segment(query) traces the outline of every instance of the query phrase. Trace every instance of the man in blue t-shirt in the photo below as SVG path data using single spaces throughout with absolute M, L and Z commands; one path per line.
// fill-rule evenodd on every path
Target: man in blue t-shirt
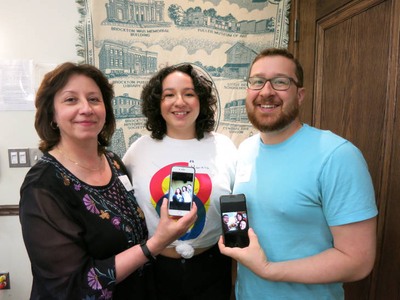
M 361 153 L 353 144 L 329 131 L 320 130 L 301 123 L 299 119 L 299 107 L 305 95 L 302 67 L 292 54 L 283 49 L 266 49 L 256 57 L 251 67 L 247 83 L 246 107 L 249 119 L 253 125 L 260 133 L 249 138 L 240 145 L 234 192 L 246 194 L 249 221 L 252 227 L 249 231 L 250 246 L 242 249 L 225 247 L 221 238 L 219 245 L 222 253 L 239 261 L 236 289 L 236 299 L 344 299 L 343 282 L 360 280 L 370 274 L 375 259 L 377 211 L 372 183 L 367 165 Z

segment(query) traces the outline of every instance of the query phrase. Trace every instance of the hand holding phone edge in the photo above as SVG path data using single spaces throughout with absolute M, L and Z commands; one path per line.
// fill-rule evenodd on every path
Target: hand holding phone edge
M 247 233 L 248 233 L 249 240 L 250 242 L 248 246 L 243 248 L 237 247 L 227 247 L 224 243 L 223 237 L 221 234 L 218 244 L 221 253 L 234 259 L 241 264 L 251 270 L 257 275 L 262 278 L 264 278 L 264 273 L 266 269 L 271 262 L 269 262 L 265 253 L 258 242 L 258 238 L 253 229 L 249 228 Z

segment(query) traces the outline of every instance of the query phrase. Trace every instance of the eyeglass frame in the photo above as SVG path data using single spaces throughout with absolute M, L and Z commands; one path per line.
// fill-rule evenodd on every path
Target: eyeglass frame
M 246 79 L 247 84 L 247 88 L 248 88 L 251 90 L 259 90 L 263 89 L 268 81 L 270 82 L 272 89 L 276 90 L 277 91 L 287 91 L 289 88 L 290 90 L 291 85 L 290 83 L 293 82 L 297 88 L 298 86 L 299 88 L 298 82 L 295 81 L 292 77 L 284 76 L 276 76 L 268 79 L 264 77 L 260 76 L 248 76 Z M 272 83 L 272 79 L 273 80 L 277 78 L 282 78 L 289 79 L 289 84 L 288 88 L 286 89 L 276 89 Z M 249 81 L 250 78 L 260 78 L 265 80 L 265 81 L 261 88 L 253 88 L 249 87 L 250 82 Z

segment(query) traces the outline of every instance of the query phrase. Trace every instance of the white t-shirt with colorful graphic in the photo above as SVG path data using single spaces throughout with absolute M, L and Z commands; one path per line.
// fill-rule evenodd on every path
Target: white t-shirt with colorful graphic
M 196 175 L 194 186 L 194 200 L 198 209 L 198 217 L 194 226 L 183 236 L 168 247 L 175 247 L 183 242 L 190 245 L 194 248 L 204 248 L 216 244 L 222 232 L 222 225 L 220 216 L 219 197 L 223 195 L 231 194 L 235 178 L 235 170 L 237 154 L 237 150 L 234 144 L 227 136 L 216 133 L 205 134 L 204 139 L 181 140 L 173 139 L 167 136 L 160 140 L 153 139 L 149 136 L 144 136 L 138 139 L 128 150 L 123 160 L 131 176 L 136 199 L 144 213 L 149 232 L 149 237 L 153 236 L 159 221 L 159 216 L 162 200 L 168 194 L 170 174 L 172 165 L 191 166 L 195 167 Z

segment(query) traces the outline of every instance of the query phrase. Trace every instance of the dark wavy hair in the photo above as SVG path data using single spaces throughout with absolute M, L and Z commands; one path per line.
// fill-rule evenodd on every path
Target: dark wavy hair
M 58 127 L 54 127 L 54 98 L 56 93 L 66 85 L 71 76 L 75 74 L 84 75 L 94 80 L 101 91 L 106 111 L 106 118 L 104 126 L 98 137 L 98 153 L 105 153 L 106 147 L 110 145 L 110 141 L 116 127 L 116 123 L 114 113 L 112 107 L 112 100 L 114 96 L 113 85 L 109 82 L 107 78 L 100 70 L 93 66 L 88 64 L 79 65 L 68 62 L 60 65 L 52 71 L 46 74 L 37 92 L 35 103 L 36 108 L 35 123 L 35 128 L 41 140 L 39 144 L 39 148 L 42 152 L 46 152 L 50 150 L 59 143 L 61 137 Z
M 145 125 L 147 130 L 151 132 L 151 137 L 160 140 L 162 140 L 166 133 L 167 127 L 164 119 L 161 114 L 162 83 L 165 78 L 172 73 L 177 72 L 181 72 L 189 75 L 192 79 L 195 91 L 198 96 L 200 105 L 200 110 L 199 115 L 196 120 L 196 136 L 198 140 L 202 139 L 206 133 L 211 132 L 215 126 L 215 116 L 217 105 L 217 101 L 211 81 L 200 75 L 198 73 L 191 64 L 184 64 L 182 65 L 174 65 L 165 67 L 155 74 L 143 88 L 141 95 L 142 103 L 142 111 L 147 120 Z
M 252 63 L 250 70 L 250 72 L 255 62 L 262 58 L 269 56 L 282 56 L 289 59 L 290 60 L 296 65 L 295 74 L 297 78 L 297 87 L 303 87 L 303 69 L 301 65 L 297 59 L 287 50 L 282 48 L 267 48 L 260 52 L 256 57 Z

